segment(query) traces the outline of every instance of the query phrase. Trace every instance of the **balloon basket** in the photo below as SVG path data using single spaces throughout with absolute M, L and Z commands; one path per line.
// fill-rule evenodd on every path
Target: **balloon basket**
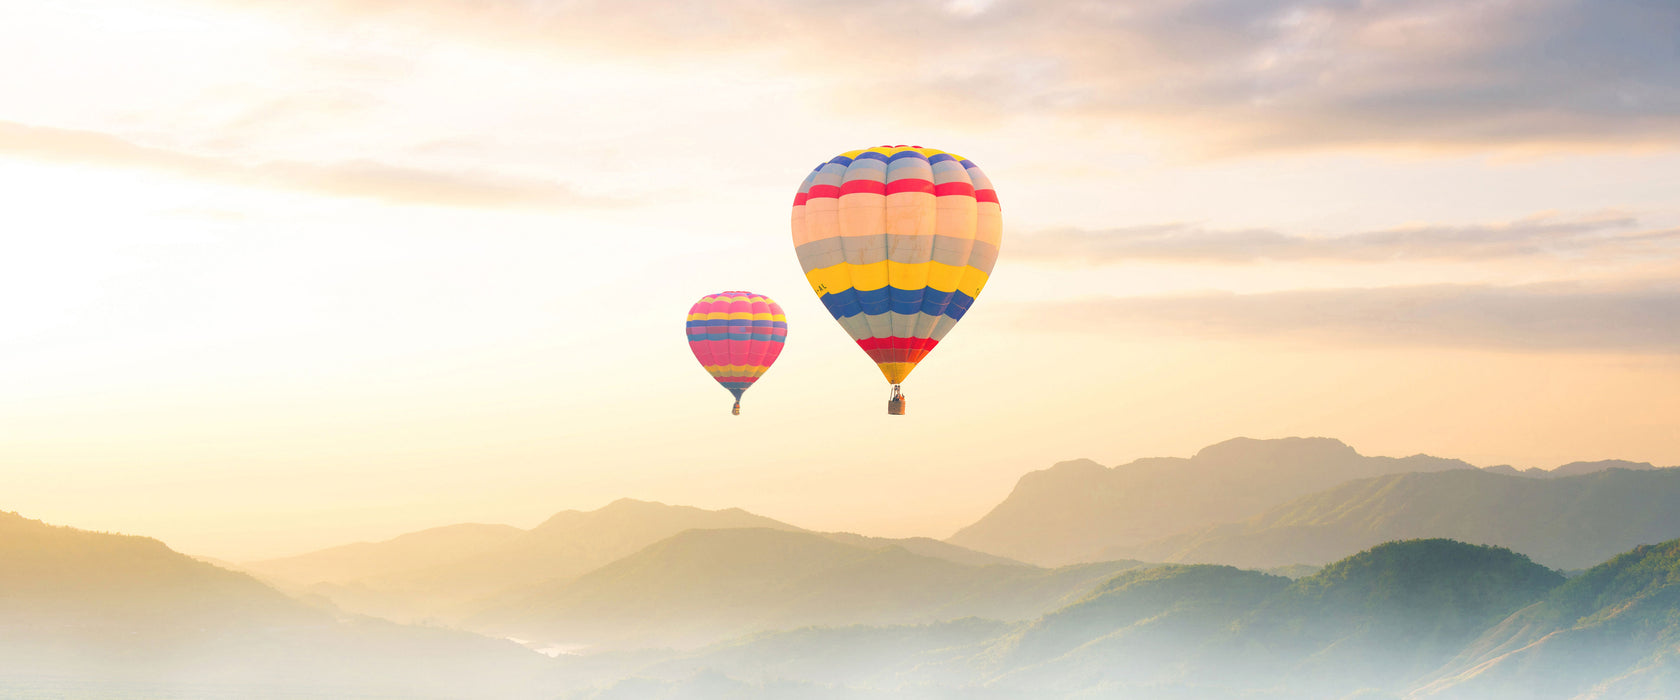
M 901 393 L 898 385 L 894 385 L 892 393 L 887 404 L 887 411 L 889 415 L 905 415 L 906 399 Z
M 740 403 L 736 402 L 733 406 L 731 411 L 732 415 L 740 415 L 741 411 Z

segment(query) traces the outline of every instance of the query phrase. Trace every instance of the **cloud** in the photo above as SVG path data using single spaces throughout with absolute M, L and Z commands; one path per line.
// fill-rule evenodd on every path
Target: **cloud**
M 1245 263 L 1312 260 L 1354 262 L 1417 260 L 1444 261 L 1483 261 L 1544 256 L 1567 257 L 1594 255 L 1658 255 L 1680 249 L 1680 229 L 1638 231 L 1636 218 L 1616 215 L 1577 219 L 1540 215 L 1502 224 L 1407 227 L 1334 236 L 1307 236 L 1266 229 L 1212 230 L 1189 224 L 1177 223 L 1098 230 L 1058 229 L 1020 236 L 1011 242 L 1009 254 L 1020 259 L 1045 263 L 1097 265 L 1133 261 L 1192 263 Z
M 401 20 L 494 42 L 519 41 L 563 51 L 604 51 L 643 61 L 702 61 L 715 54 L 772 53 L 789 71 L 840 78 L 833 99 L 836 106 L 978 120 L 1049 113 L 1082 120 L 1130 120 L 1188 134 L 1204 151 L 1247 150 L 1361 144 L 1421 146 L 1507 144 L 1669 145 L 1680 132 L 1680 6 L 1663 0 L 1413 0 L 1391 2 L 1210 0 L 1141 0 L 1125 3 L 1052 0 L 977 2 L 860 0 L 846 3 L 789 3 L 749 0 L 690 3 L 671 0 L 532 0 L 520 2 L 333 0 L 322 7 L 384 22 Z
M 1058 303 L 1006 304 L 1002 312 L 1016 324 L 1043 329 L 1107 331 L 1119 327 L 1161 329 L 1207 337 L 1295 337 L 1350 344 L 1490 348 L 1529 351 L 1592 351 L 1646 354 L 1680 354 L 1680 284 L 1668 283 L 1610 289 L 1567 284 L 1512 286 L 1438 285 L 1382 288 L 1296 291 L 1264 294 L 1115 298 Z
M 551 209 L 579 206 L 605 206 L 611 201 L 583 196 L 560 184 L 538 180 L 505 178 L 467 173 L 448 173 L 396 166 L 372 161 L 356 161 L 324 164 L 286 161 L 272 161 L 248 164 L 233 160 L 143 146 L 106 133 L 34 126 L 0 120 L 0 155 L 63 163 L 81 163 L 159 171 L 206 181 L 398 202 L 462 207 Z

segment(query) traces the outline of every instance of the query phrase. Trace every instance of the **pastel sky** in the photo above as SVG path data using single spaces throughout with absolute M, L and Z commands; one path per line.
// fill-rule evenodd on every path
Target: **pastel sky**
M 1142 0 L 1124 3 L 988 0 L 830 2 L 602 0 L 53 0 L 0 7 L 0 508 L 56 523 L 157 536 L 181 551 L 237 559 L 274 556 L 460 521 L 533 525 L 561 508 L 593 509 L 620 497 L 749 510 L 811 528 L 943 537 L 985 513 L 1025 471 L 1084 456 L 1110 465 L 1143 456 L 1182 455 L 1229 437 L 1332 436 L 1374 455 L 1432 454 L 1530 468 L 1609 457 L 1680 465 L 1680 6 L 1664 0 Z M 975 309 L 907 382 L 910 416 L 884 416 L 887 387 L 806 286 L 789 240 L 788 206 L 806 171 L 841 151 L 897 142 L 952 150 L 980 163 L 999 190 L 1006 230 L 1001 260 Z M 688 355 L 681 317 L 699 296 L 732 288 L 768 293 L 788 310 L 787 350 L 732 418 L 729 398 Z

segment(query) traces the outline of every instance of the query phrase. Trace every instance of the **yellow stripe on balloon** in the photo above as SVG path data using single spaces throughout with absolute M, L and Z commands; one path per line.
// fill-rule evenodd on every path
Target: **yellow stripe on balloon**
M 743 365 L 731 365 L 725 366 L 707 365 L 704 370 L 715 376 L 734 376 L 751 377 L 760 376 L 767 370 L 769 366 Z
M 703 313 L 691 314 L 685 319 L 689 321 L 706 320 L 750 320 L 759 321 L 786 322 L 785 314 L 768 314 L 764 313 L 754 314 L 746 312 L 728 313 Z
M 894 384 L 901 384 L 910 372 L 916 367 L 916 363 L 908 362 L 899 362 L 895 363 L 878 363 L 879 368 L 889 383 Z
M 933 261 L 922 263 L 899 263 L 890 260 L 861 265 L 843 263 L 812 271 L 806 275 L 813 289 L 820 294 L 834 294 L 850 289 L 871 291 L 887 287 L 891 281 L 926 280 L 926 286 L 941 292 L 959 291 L 971 297 L 976 296 L 989 280 L 987 273 L 971 266 L 953 266 Z M 899 289 L 921 289 L 922 284 Z

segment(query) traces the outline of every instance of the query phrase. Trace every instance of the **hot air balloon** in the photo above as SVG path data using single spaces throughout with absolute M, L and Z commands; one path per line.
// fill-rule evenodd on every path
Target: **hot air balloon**
M 696 358 L 709 374 L 736 398 L 732 413 L 739 416 L 741 397 L 773 364 L 783 348 L 787 331 L 786 320 L 782 308 L 767 296 L 744 291 L 728 291 L 705 296 L 690 308 L 686 324 L 689 346 Z
M 792 211 L 792 235 L 798 258 L 814 291 L 837 321 L 878 366 L 892 387 L 888 413 L 902 416 L 905 406 L 900 384 L 962 317 L 986 284 L 997 257 L 1001 240 L 1001 211 L 991 182 L 972 161 L 940 150 L 900 145 L 845 152 L 816 167 L 800 186 Z

